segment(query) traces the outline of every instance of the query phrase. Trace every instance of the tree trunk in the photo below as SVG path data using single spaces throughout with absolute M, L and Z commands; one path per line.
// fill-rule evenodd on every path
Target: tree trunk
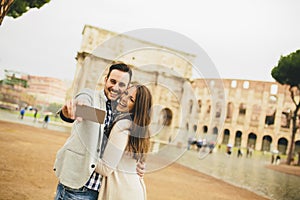
M 290 148 L 288 154 L 287 160 L 287 164 L 290 165 L 292 160 L 294 159 L 292 159 L 294 156 L 294 150 L 295 136 L 298 128 L 296 123 L 297 121 L 297 114 L 299 109 L 299 105 L 298 105 L 293 113 L 292 120 L 292 130 L 291 143 Z
M 2 23 L 2 22 L 8 11 L 10 7 L 14 1 L 15 0 L 1 0 L 0 11 L 0 27 Z

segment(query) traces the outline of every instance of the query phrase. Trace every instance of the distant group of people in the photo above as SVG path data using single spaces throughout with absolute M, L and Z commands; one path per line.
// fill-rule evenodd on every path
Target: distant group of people
M 187 149 L 190 150 L 193 146 L 197 147 L 197 151 L 198 151 L 202 148 L 203 144 L 203 140 L 197 140 L 196 138 L 192 137 L 191 136 L 188 140 L 188 145 Z M 205 145 L 205 142 L 204 143 Z
M 246 154 L 247 159 L 248 157 L 251 158 L 253 153 L 254 149 L 253 145 L 251 145 L 247 147 Z M 243 152 L 240 146 L 239 145 L 237 152 L 237 157 L 239 158 L 243 156 Z M 232 147 L 231 145 L 227 145 L 227 149 L 226 151 L 227 155 L 231 155 L 232 151 Z
M 189 150 L 193 148 L 196 148 L 197 151 L 200 151 L 202 148 L 204 152 L 207 148 L 209 149 L 209 153 L 213 153 L 212 152 L 215 146 L 215 143 L 213 141 L 209 142 L 206 141 L 206 139 L 198 139 L 198 140 L 194 137 L 190 137 L 188 140 L 188 144 L 187 149 Z
M 50 116 L 49 114 L 45 114 L 43 121 L 43 125 L 42 126 L 43 128 L 47 128 L 50 121 Z M 25 114 L 28 109 L 29 108 L 25 107 L 20 109 L 19 117 L 22 121 L 24 118 Z M 37 120 L 38 110 L 37 108 L 31 108 L 29 109 L 34 111 L 33 118 L 34 118 L 33 121 L 34 122 L 38 121 Z
M 19 117 L 20 119 L 24 119 L 25 114 L 27 110 L 31 110 L 30 111 L 34 110 L 34 116 L 33 114 L 34 120 L 35 123 L 37 117 L 38 111 L 38 109 L 36 108 L 32 108 L 24 107 L 23 109 L 23 106 L 20 110 Z
M 252 145 L 251 145 L 247 147 L 246 153 L 246 157 L 250 157 L 251 158 L 254 150 L 254 146 Z
M 251 158 L 253 154 L 254 150 L 254 149 L 253 145 L 249 145 L 246 150 L 246 158 Z M 239 158 L 243 156 L 243 152 L 240 146 L 239 145 L 237 152 L 237 157 Z
M 272 154 L 271 159 L 271 164 L 275 165 L 279 165 L 281 160 L 281 158 L 279 154 L 277 154 L 276 158 L 274 154 Z

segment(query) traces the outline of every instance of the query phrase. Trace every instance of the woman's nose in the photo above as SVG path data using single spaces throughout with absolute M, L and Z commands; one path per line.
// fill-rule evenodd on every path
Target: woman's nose
M 124 93 L 120 101 L 125 102 L 127 102 L 129 98 L 127 97 L 129 97 L 128 94 Z

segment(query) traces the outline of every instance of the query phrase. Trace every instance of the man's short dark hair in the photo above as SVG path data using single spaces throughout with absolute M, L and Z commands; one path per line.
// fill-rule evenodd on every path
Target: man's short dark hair
M 119 63 L 115 63 L 110 66 L 109 71 L 107 75 L 107 77 L 108 79 L 110 75 L 112 70 L 119 70 L 123 72 L 127 72 L 129 75 L 129 82 L 131 81 L 132 75 L 132 66 L 121 62 L 117 62 Z

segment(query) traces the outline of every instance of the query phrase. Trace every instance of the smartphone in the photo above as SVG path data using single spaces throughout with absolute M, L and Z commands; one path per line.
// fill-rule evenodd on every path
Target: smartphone
M 85 120 L 87 120 L 95 122 L 102 124 L 104 124 L 105 119 L 106 115 L 106 111 L 101 109 L 90 106 L 84 105 L 76 105 L 76 110 L 75 115 L 76 117 L 80 117 L 84 119 Z

